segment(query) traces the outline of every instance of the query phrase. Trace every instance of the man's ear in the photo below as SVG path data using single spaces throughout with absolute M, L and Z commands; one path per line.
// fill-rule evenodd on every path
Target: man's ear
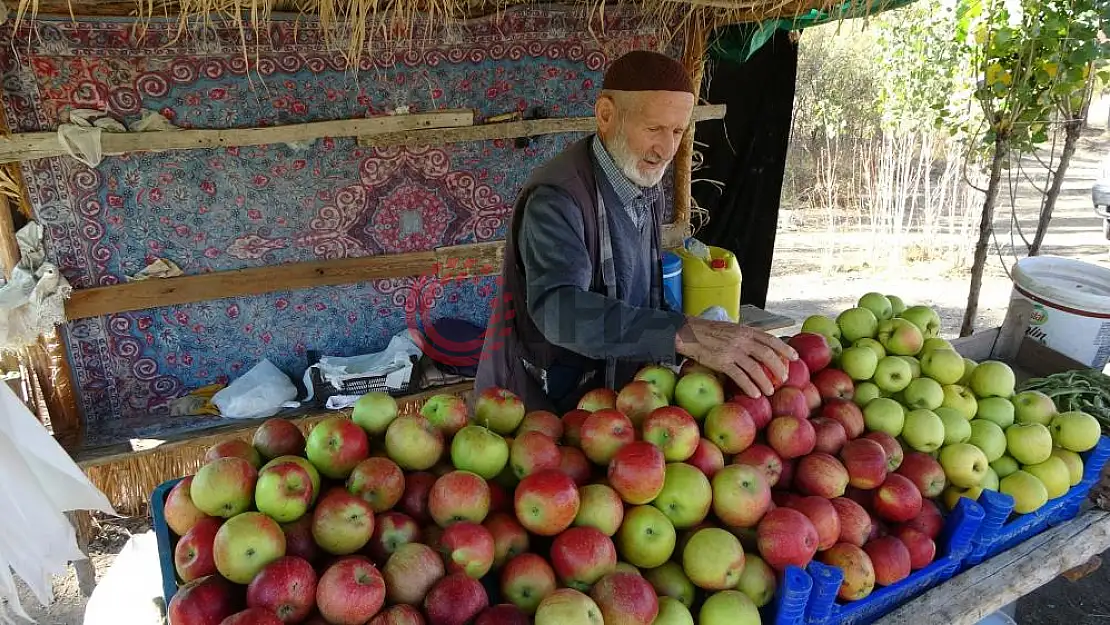
M 601 95 L 595 103 L 595 116 L 599 130 L 603 133 L 607 134 L 614 124 L 616 116 L 616 108 L 613 99 L 608 95 Z

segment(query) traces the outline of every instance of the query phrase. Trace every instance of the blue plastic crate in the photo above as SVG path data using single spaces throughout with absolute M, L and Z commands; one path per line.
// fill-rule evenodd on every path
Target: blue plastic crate
M 179 587 L 174 561 L 174 549 L 176 545 L 177 539 L 166 523 L 164 511 L 165 503 L 171 489 L 184 478 L 175 478 L 159 485 L 153 492 L 151 498 L 151 511 L 153 527 L 155 534 L 163 586 L 164 599 L 167 606 Z
M 943 530 L 937 538 L 937 558 L 927 566 L 911 573 L 906 579 L 887 587 L 877 587 L 867 598 L 850 602 L 838 602 L 837 594 L 844 578 L 840 568 L 814 561 L 806 568 L 813 582 L 813 589 L 807 609 L 806 623 L 810 625 L 849 625 L 873 622 L 904 603 L 954 576 L 972 547 L 972 542 L 985 516 L 983 508 L 970 499 L 960 498 L 956 507 L 946 519 Z
M 1110 456 L 1110 438 L 1102 436 L 1095 448 L 1080 455 L 1084 462 L 1084 475 L 1080 483 L 1070 489 L 1065 495 L 1049 501 L 1037 511 L 1021 515 L 1013 515 L 1014 501 L 1011 496 L 995 491 L 984 491 L 978 499 L 986 512 L 986 516 L 973 542 L 972 549 L 960 568 L 969 568 L 1036 535 L 1053 526 L 1076 517 L 1083 503 L 1088 498 L 1091 488 L 1098 483 L 1102 470 Z
M 812 593 L 812 578 L 802 569 L 795 566 L 788 566 L 782 575 L 778 579 L 779 584 L 774 599 L 761 610 L 762 621 L 774 625 L 803 625 L 805 621 L 805 613 L 807 604 Z

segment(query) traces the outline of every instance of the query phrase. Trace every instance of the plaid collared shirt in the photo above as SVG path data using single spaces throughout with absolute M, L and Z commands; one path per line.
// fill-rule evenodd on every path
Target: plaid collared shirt
M 627 178 L 614 161 L 602 143 L 600 137 L 595 135 L 592 142 L 592 147 L 595 158 L 601 167 L 603 173 L 620 200 L 624 210 L 628 212 L 637 228 L 641 230 L 653 206 L 663 193 L 661 183 L 649 188 L 640 187 Z

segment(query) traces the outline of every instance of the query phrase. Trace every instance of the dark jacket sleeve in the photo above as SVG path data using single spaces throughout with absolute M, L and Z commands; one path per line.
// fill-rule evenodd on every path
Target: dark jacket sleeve
M 679 312 L 627 305 L 623 301 L 589 291 L 594 270 L 585 244 L 581 212 L 569 197 L 551 187 L 539 187 L 531 195 L 523 212 L 518 245 L 527 275 L 527 308 L 538 329 L 551 343 L 590 358 L 600 359 L 608 357 L 673 363 L 676 357 L 674 346 L 676 333 L 685 322 L 685 316 Z

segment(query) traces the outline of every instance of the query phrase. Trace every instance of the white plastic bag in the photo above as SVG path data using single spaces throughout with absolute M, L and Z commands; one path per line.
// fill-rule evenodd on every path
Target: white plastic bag
M 288 402 L 294 401 L 298 390 L 289 378 L 267 359 L 263 359 L 245 374 L 214 395 L 212 401 L 223 417 L 242 419 L 270 417 L 275 414 Z
M 162 597 L 162 575 L 159 564 L 157 543 L 153 530 L 140 534 L 132 535 L 99 581 L 85 608 L 83 625 L 161 625 L 163 618 L 156 601 Z

